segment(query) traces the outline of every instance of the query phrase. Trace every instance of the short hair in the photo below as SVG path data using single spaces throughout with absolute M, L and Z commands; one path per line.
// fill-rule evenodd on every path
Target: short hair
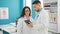
M 31 4 L 36 4 L 40 3 L 40 4 L 42 3 L 38 0 L 36 0 Z

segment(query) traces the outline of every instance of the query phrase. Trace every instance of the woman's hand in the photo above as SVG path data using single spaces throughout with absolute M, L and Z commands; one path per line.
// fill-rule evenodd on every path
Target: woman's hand
M 33 25 L 30 21 L 29 24 L 27 22 L 27 26 L 32 28 L 33 26 Z

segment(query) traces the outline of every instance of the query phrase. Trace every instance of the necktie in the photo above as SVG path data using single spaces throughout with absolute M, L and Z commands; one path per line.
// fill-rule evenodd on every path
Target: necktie
M 38 14 L 36 18 L 40 17 L 39 16 Z
M 38 19 L 39 15 L 36 15 L 35 19 Z

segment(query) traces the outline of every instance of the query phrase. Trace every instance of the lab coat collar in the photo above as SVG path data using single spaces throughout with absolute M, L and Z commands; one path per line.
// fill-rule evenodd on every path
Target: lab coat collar
M 28 18 L 25 16 L 24 17 L 25 19 L 30 19 L 30 17 Z
M 35 13 L 38 15 L 42 12 L 43 8 L 38 12 Z

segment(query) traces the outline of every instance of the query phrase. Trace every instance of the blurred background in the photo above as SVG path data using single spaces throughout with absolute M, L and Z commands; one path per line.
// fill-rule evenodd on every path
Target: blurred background
M 23 7 L 28 6 L 29 6 L 32 12 L 31 13 L 33 14 L 31 14 L 34 19 L 36 15 L 36 11 L 35 13 L 34 10 L 32 6 L 32 2 L 36 0 L 0 0 L 0 29 L 0 34 L 16 34 L 16 27 L 17 23 L 16 23 L 18 19 L 21 14 Z M 49 32 L 48 30 L 49 33 L 47 34 L 60 34 L 60 21 L 58 20 L 60 20 L 59 16 L 60 18 L 60 13 L 58 7 L 58 0 L 40 0 L 41 2 L 41 4 L 44 10 L 48 10 L 49 14 Z M 3 9 L 7 10 L 6 15 L 8 16 L 4 16 L 2 19 L 1 14 L 2 13 L 3 13 L 1 10 L 3 10 Z M 7 15 L 7 14 L 8 14 L 9 15 Z

